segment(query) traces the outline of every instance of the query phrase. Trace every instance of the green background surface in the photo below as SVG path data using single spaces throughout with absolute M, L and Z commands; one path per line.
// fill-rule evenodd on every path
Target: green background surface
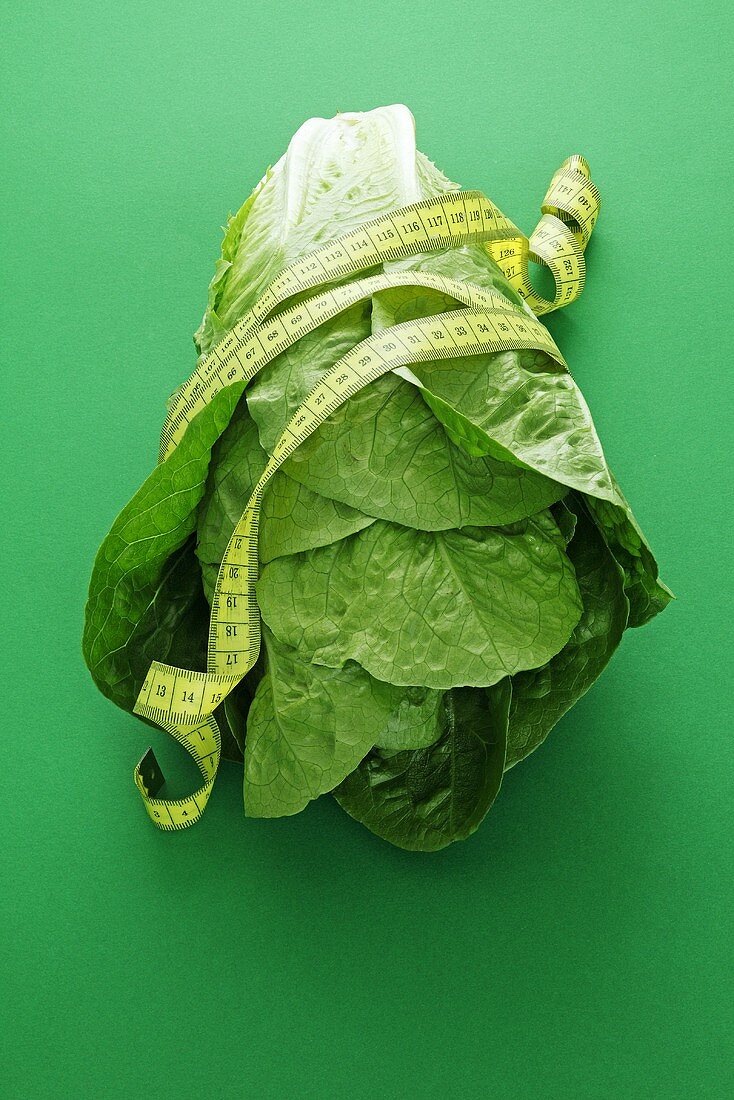
M 9 1097 L 481 1098 L 714 1097 L 731 1095 L 732 767 L 729 681 L 731 504 L 722 481 L 731 464 L 731 278 L 723 258 L 731 217 L 729 18 L 722 3 L 422 4 L 78 2 L 14 7 L 4 15 L 3 354 L 6 364 L 4 613 L 7 667 L 4 672 L 0 1092 Z M 590 401 L 607 453 L 679 599 L 647 629 L 629 634 L 607 672 L 539 752 L 508 775 L 497 804 L 475 838 L 433 856 L 394 851 L 349 819 L 327 797 L 293 820 L 244 820 L 239 769 L 225 765 L 202 823 L 171 836 L 150 827 L 132 783 L 132 766 L 152 737 L 169 777 L 187 775 L 175 748 L 96 694 L 78 650 L 93 552 L 115 515 L 153 465 L 166 396 L 194 367 L 191 334 L 200 319 L 223 224 L 306 117 L 406 102 L 416 115 L 419 147 L 464 186 L 481 188 L 529 231 L 550 175 L 569 152 L 585 153 L 604 197 L 603 212 L 588 254 L 590 279 L 582 301 L 547 322 Z

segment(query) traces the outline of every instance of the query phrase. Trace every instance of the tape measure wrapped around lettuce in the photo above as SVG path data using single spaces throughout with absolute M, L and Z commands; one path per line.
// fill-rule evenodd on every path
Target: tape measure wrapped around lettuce
M 84 656 L 100 689 L 119 706 L 155 721 L 181 740 L 198 762 L 206 784 L 189 799 L 156 798 L 161 780 L 150 761 L 135 773 L 152 819 L 165 828 L 184 827 L 201 814 L 221 755 L 244 761 L 244 806 L 250 817 L 290 816 L 327 791 L 372 831 L 403 848 L 434 850 L 473 833 L 498 793 L 504 771 L 531 753 L 602 671 L 627 626 L 643 625 L 670 600 L 651 552 L 606 463 L 588 408 L 557 350 L 522 298 L 539 313 L 569 302 L 582 288 L 584 246 L 597 215 L 585 162 L 573 157 L 556 179 L 530 250 L 550 263 L 558 285 L 555 302 L 543 302 L 527 282 L 527 242 L 485 197 L 459 191 L 415 146 L 413 119 L 406 108 L 397 106 L 306 123 L 228 226 L 196 344 L 201 357 L 193 378 L 172 398 L 157 467 L 116 521 L 99 551 L 91 582 L 84 637 Z M 564 193 L 576 197 L 573 215 L 563 205 Z

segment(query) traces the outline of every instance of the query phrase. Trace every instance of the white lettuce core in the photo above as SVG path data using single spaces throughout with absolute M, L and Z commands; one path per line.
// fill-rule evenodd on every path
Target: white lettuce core
M 395 104 L 364 112 L 340 112 L 331 119 L 313 118 L 304 123 L 292 138 L 286 151 L 266 174 L 228 232 L 210 297 L 209 308 L 196 338 L 203 354 L 246 312 L 281 269 L 319 246 L 373 218 L 430 195 L 457 188 L 416 147 L 415 122 L 407 106 Z

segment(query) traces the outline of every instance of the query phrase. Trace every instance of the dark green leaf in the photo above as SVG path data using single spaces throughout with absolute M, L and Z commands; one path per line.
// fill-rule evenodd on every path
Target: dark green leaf
M 511 692 L 507 678 L 489 690 L 457 689 L 444 693 L 441 706 L 442 736 L 433 746 L 421 750 L 392 753 L 374 750 L 333 793 L 344 810 L 379 836 L 402 848 L 413 850 L 433 851 L 465 838 L 475 831 L 490 807 L 500 788 L 504 768 L 508 714 Z
M 83 640 L 83 650 L 86 662 L 100 690 L 124 709 L 129 709 L 140 685 L 131 668 L 131 654 L 137 645 L 132 639 L 141 621 L 156 600 L 168 573 L 171 556 L 185 543 L 195 528 L 197 508 L 204 490 L 212 445 L 227 425 L 243 388 L 241 384 L 222 390 L 191 423 L 180 444 L 165 462 L 157 466 L 118 517 L 99 549 L 91 577 Z
M 507 767 L 511 767 L 541 744 L 557 721 L 591 686 L 606 665 L 620 640 L 627 621 L 628 603 L 624 593 L 624 575 L 589 516 L 581 498 L 572 493 L 567 500 L 569 508 L 575 509 L 576 528 L 566 551 L 574 567 L 583 605 L 581 617 L 565 647 L 544 666 L 520 673 L 513 677 L 513 692 L 508 734 Z

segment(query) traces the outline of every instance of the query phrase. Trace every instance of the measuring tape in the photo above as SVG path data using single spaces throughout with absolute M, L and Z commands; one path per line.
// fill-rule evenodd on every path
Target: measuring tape
M 535 315 L 572 302 L 582 291 L 585 274 L 583 252 L 598 215 L 600 200 L 583 157 L 569 157 L 552 179 L 542 207 L 543 217 L 529 240 L 485 197 L 477 192 L 451 192 L 407 206 L 365 224 L 300 259 L 277 276 L 253 307 L 204 359 L 174 397 L 161 435 L 160 462 L 168 460 L 194 418 L 223 387 L 248 381 L 281 352 L 329 318 L 381 290 L 403 285 L 430 287 L 467 307 L 397 324 L 356 344 L 324 374 L 287 424 L 225 549 L 212 598 L 206 672 L 196 672 L 153 661 L 136 701 L 133 711 L 155 722 L 179 741 L 195 760 L 205 782 L 195 793 L 181 799 L 156 798 L 164 780 L 152 748 L 141 759 L 133 775 L 152 821 L 163 830 L 181 829 L 197 821 L 206 806 L 221 758 L 221 738 L 213 712 L 254 665 L 260 650 L 261 628 L 255 588 L 259 573 L 258 531 L 262 499 L 269 481 L 305 439 L 354 394 L 386 373 L 423 361 L 528 348 L 541 350 L 565 368 L 565 361 L 542 323 L 498 292 L 423 272 L 404 272 L 367 277 L 318 293 L 272 316 L 272 311 L 294 295 L 383 262 L 428 251 L 480 241 Z M 528 259 L 547 265 L 554 277 L 557 291 L 552 302 L 540 297 L 529 283 Z

